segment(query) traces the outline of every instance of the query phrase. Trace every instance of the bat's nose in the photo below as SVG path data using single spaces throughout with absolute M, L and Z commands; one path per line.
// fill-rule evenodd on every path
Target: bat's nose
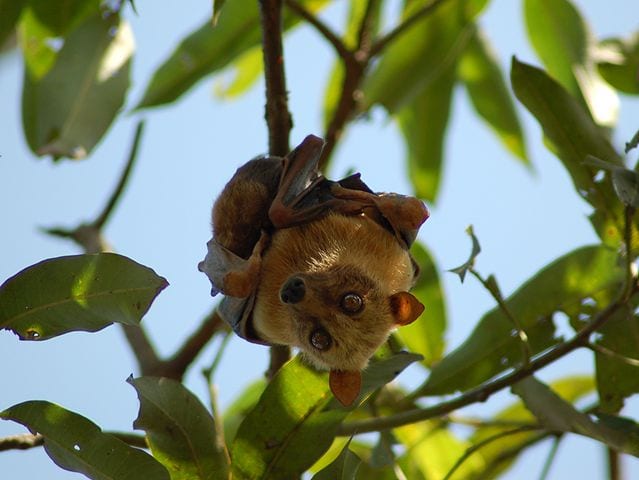
M 293 276 L 286 281 L 281 289 L 280 293 L 280 297 L 283 302 L 289 304 L 294 304 L 300 302 L 304 298 L 305 292 L 305 285 L 303 280 L 299 277 Z

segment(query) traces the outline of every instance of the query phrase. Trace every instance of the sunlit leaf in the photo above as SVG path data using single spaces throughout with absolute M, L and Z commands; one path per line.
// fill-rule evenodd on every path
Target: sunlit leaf
M 616 425 L 611 422 L 595 421 L 589 416 L 577 410 L 569 403 L 563 400 L 546 385 L 531 376 L 513 385 L 512 391 L 522 398 L 526 406 L 548 430 L 562 432 L 571 432 L 592 438 L 601 442 L 620 452 L 627 453 L 639 457 L 639 429 L 636 425 L 630 430 L 627 425 Z
M 505 301 L 509 310 L 526 332 L 532 353 L 536 354 L 557 343 L 552 315 L 560 311 L 575 317 L 580 312 L 582 300 L 608 297 L 607 291 L 618 288 L 624 277 L 623 269 L 618 265 L 616 251 L 600 246 L 581 247 L 560 258 L 539 271 Z M 510 320 L 498 307 L 485 314 L 464 343 L 445 357 L 433 369 L 421 392 L 429 395 L 453 393 L 459 390 L 467 390 L 520 363 L 522 358 L 519 338 Z
M 259 3 L 252 0 L 234 0 L 225 4 L 214 28 L 209 19 L 199 28 L 183 39 L 173 52 L 154 73 L 137 108 L 145 108 L 173 102 L 205 76 L 228 66 L 241 57 L 244 53 L 260 44 L 262 37 L 260 25 Z M 299 17 L 293 15 L 285 8 L 283 23 L 284 31 L 299 23 Z M 304 0 L 304 4 L 310 11 L 315 12 L 325 5 L 328 0 Z
M 476 111 L 496 133 L 508 150 L 525 163 L 529 163 L 526 151 L 523 132 L 511 95 L 505 81 L 496 56 L 484 32 L 478 29 L 470 39 L 460 59 L 458 67 L 458 75 L 468 91 L 470 99 Z
M 7 280 L 0 287 L 0 329 L 12 329 L 22 340 L 43 340 L 72 331 L 97 331 L 115 322 L 130 325 L 137 325 L 159 292 L 169 283 L 149 268 L 141 265 L 123 256 L 111 253 L 71 256 L 49 259 L 28 267 Z
M 29 7 L 41 23 L 51 30 L 55 36 L 64 36 L 86 18 L 100 13 L 100 0 L 67 0 L 60 2 L 53 2 L 50 0 L 28 0 Z
M 143 377 L 137 379 L 129 378 L 128 382 L 135 388 L 140 402 L 140 411 L 134 423 L 134 428 L 146 431 L 147 441 L 154 457 L 170 471 L 172 480 L 214 480 L 230 478 L 228 453 L 213 418 L 198 398 L 177 381 L 165 378 Z
M 232 65 L 231 69 L 234 77 L 229 81 L 221 79 L 217 84 L 215 90 L 217 95 L 224 98 L 231 98 L 239 96 L 245 92 L 259 79 L 263 69 L 263 53 L 261 48 L 252 48 L 240 56 Z
M 363 91 L 365 109 L 375 104 L 382 104 L 390 113 L 395 113 L 412 102 L 423 92 L 426 87 L 437 79 L 456 62 L 475 28 L 472 22 L 488 2 L 475 0 L 451 0 L 443 3 L 433 12 L 425 16 L 392 42 L 385 50 L 380 61 L 364 83 Z M 407 2 L 401 19 L 406 18 L 430 2 L 425 0 Z
M 524 5 L 525 19 L 529 37 L 533 46 L 550 74 L 575 97 L 583 101 L 598 124 L 610 127 L 614 126 L 618 113 L 619 101 L 615 93 L 599 76 L 593 59 L 590 54 L 594 46 L 594 39 L 585 21 L 570 0 L 525 0 Z
M 417 196 L 432 202 L 436 200 L 442 175 L 442 165 L 444 161 L 445 142 L 454 88 L 456 80 L 455 73 L 455 64 L 452 64 L 430 83 L 414 98 L 412 102 L 400 110 L 397 116 L 398 123 L 406 144 L 410 177 Z
M 311 480 L 355 480 L 357 473 L 362 461 L 358 456 L 349 449 L 348 443 L 343 449 L 339 456 L 328 466 L 313 476 Z
M 443 353 L 445 344 L 444 339 L 444 334 L 446 330 L 446 309 L 443 290 L 440 284 L 438 270 L 430 254 L 423 245 L 415 242 L 410 251 L 420 267 L 420 274 L 417 282 L 412 292 L 426 308 L 425 312 L 414 322 L 398 329 L 398 334 L 410 351 L 421 354 L 424 358 L 423 363 L 428 367 L 440 359 Z
M 53 461 L 63 469 L 81 473 L 91 479 L 100 480 L 137 480 L 142 479 L 169 480 L 170 476 L 166 469 L 150 455 L 143 451 L 129 446 L 112 435 L 102 432 L 100 428 L 88 419 L 54 404 L 43 401 L 28 401 L 11 407 L 0 413 L 0 418 L 24 424 L 31 432 L 42 434 L 44 438 L 44 448 Z
M 602 41 L 598 48 L 596 55 L 598 70 L 604 79 L 616 89 L 629 94 L 639 94 L 639 31 L 627 39 L 609 39 Z
M 542 127 L 547 144 L 562 162 L 572 179 L 574 185 L 581 197 L 594 206 L 599 214 L 604 216 L 604 220 L 593 223 L 602 240 L 608 244 L 617 245 L 623 231 L 621 205 L 615 196 L 610 180 L 605 178 L 603 182 L 595 181 L 595 170 L 583 163 L 588 154 L 616 165 L 622 165 L 621 158 L 611 145 L 605 134 L 592 120 L 584 108 L 560 85 L 541 70 L 513 59 L 511 74 L 511 80 L 516 96 L 536 118 Z
M 129 84 L 130 61 L 134 48 L 133 34 L 129 25 L 118 20 L 116 16 L 105 20 L 99 15 L 90 18 L 70 33 L 51 68 L 41 77 L 32 75 L 29 67 L 25 68 L 23 98 L 23 125 L 29 146 L 36 155 L 50 155 L 58 157 L 82 158 L 90 152 L 107 130 L 123 103 Z
M 22 15 L 18 27 L 18 37 L 20 46 L 22 50 L 25 66 L 25 77 L 28 73 L 30 79 L 33 81 L 39 80 L 50 70 L 54 63 L 59 51 L 56 47 L 61 46 L 62 39 L 54 37 L 54 33 L 38 20 L 30 9 L 26 8 Z
M 227 409 L 224 413 L 223 417 L 224 429 L 224 435 L 227 442 L 231 443 L 234 438 L 241 423 L 249 412 L 254 408 L 267 385 L 266 379 L 259 379 L 248 385 Z

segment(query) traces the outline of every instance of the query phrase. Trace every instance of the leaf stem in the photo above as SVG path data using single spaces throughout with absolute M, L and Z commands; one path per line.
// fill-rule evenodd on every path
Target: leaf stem
M 556 456 L 560 442 L 563 437 L 557 434 L 554 439 L 551 448 L 545 461 L 542 470 L 540 474 L 539 480 L 546 480 L 550 471 L 552 465 Z

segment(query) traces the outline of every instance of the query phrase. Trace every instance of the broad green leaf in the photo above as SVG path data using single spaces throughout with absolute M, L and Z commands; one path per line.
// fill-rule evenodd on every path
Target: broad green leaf
M 44 448 L 52 460 L 63 469 L 81 473 L 91 479 L 100 480 L 169 480 L 169 475 L 166 469 L 150 455 L 143 451 L 132 447 L 110 434 L 103 433 L 99 427 L 88 419 L 54 404 L 43 401 L 28 401 L 11 407 L 0 413 L 0 418 L 17 422 L 25 426 L 32 432 L 41 434 L 44 438 Z
M 506 300 L 509 311 L 516 318 L 527 334 L 531 351 L 536 354 L 557 343 L 552 315 L 557 312 L 563 312 L 572 317 L 579 314 L 583 299 L 598 299 L 620 285 L 624 277 L 623 269 L 618 265 L 616 251 L 602 246 L 590 246 L 580 248 L 556 260 L 534 275 Z M 460 390 L 467 390 L 520 363 L 522 358 L 520 341 L 511 322 L 498 307 L 484 315 L 466 341 L 434 367 L 429 378 L 420 391 L 428 395 L 448 394 Z
M 459 439 L 449 430 L 442 427 L 441 422 L 435 421 L 425 421 L 394 429 L 393 431 L 396 437 L 406 448 L 405 456 L 409 459 L 425 478 L 441 479 L 445 476 L 470 445 L 467 441 Z M 452 479 L 473 478 L 472 474 L 483 467 L 483 462 L 480 456 L 472 456 L 453 474 Z M 414 478 L 413 474 L 408 478 Z
M 526 431 L 494 440 L 482 446 L 478 453 L 484 460 L 485 468 L 478 477 L 483 478 L 495 478 L 509 468 L 518 456 L 508 456 L 503 459 L 505 451 L 515 452 L 519 450 L 523 451 L 527 444 L 540 432 L 532 431 Z M 521 401 L 517 401 L 496 414 L 492 419 L 498 422 L 504 422 L 504 426 L 496 426 L 490 425 L 479 427 L 469 439 L 470 443 L 474 445 L 506 430 L 514 429 L 519 424 L 535 423 L 536 419 L 525 407 Z M 567 402 L 574 403 L 580 399 L 592 393 L 594 389 L 594 382 L 591 377 L 581 376 L 570 376 L 556 381 L 551 384 L 554 391 Z
M 68 0 L 53 2 L 50 0 L 28 0 L 29 7 L 40 22 L 48 28 L 56 36 L 64 36 L 84 19 L 92 15 L 100 15 L 100 0 Z
M 410 250 L 420 268 L 420 274 L 417 282 L 412 292 L 426 308 L 424 314 L 412 324 L 404 326 L 398 329 L 398 334 L 410 351 L 421 354 L 424 358 L 423 362 L 426 366 L 430 366 L 441 358 L 445 347 L 444 335 L 446 328 L 446 309 L 443 291 L 440 284 L 438 270 L 430 254 L 423 245 L 416 242 Z
M 384 360 L 374 362 L 363 372 L 362 393 L 350 408 L 342 407 L 329 391 L 327 376 L 308 367 L 298 358 L 292 360 L 279 370 L 262 395 L 259 401 L 240 426 L 231 448 L 233 474 L 241 478 L 257 479 L 276 478 L 294 478 L 306 470 L 325 453 L 333 441 L 337 428 L 348 413 L 373 391 L 392 380 L 411 363 L 420 360 L 421 356 L 403 353 Z
M 639 326 L 636 315 L 626 308 L 619 311 L 597 331 L 602 335 L 594 342 L 611 353 L 595 352 L 595 359 L 597 387 L 599 395 L 601 412 L 616 413 L 623 407 L 625 398 L 639 392 L 639 366 L 627 363 L 617 356 L 635 359 L 639 358 Z
M 18 37 L 20 46 L 23 54 L 25 66 L 25 77 L 27 73 L 32 81 L 36 81 L 42 78 L 52 67 L 59 52 L 57 47 L 62 44 L 60 38 L 55 39 L 54 33 L 39 21 L 35 16 L 31 10 L 27 8 L 23 12 L 18 25 Z
M 28 4 L 28 0 L 0 0 L 0 48 L 2 47 L 9 37 L 14 31 L 19 18 L 22 13 L 24 7 Z
M 508 150 L 528 165 L 529 161 L 527 156 L 523 132 L 512 98 L 495 54 L 484 32 L 478 29 L 470 39 L 459 61 L 457 73 L 467 90 L 471 101 L 476 111 L 494 131 Z
M 165 378 L 143 377 L 137 379 L 129 378 L 128 382 L 135 388 L 140 402 L 140 409 L 138 417 L 134 423 L 134 428 L 146 431 L 147 441 L 154 457 L 165 466 L 170 473 L 172 480 L 192 480 L 199 479 L 213 480 L 230 478 L 228 453 L 223 439 L 218 433 L 218 427 L 213 418 L 198 398 L 177 381 Z
M 511 79 L 516 96 L 536 118 L 541 125 L 548 145 L 561 161 L 571 176 L 576 189 L 583 198 L 592 205 L 604 219 L 593 223 L 604 243 L 618 245 L 623 230 L 621 206 L 614 194 L 610 180 L 606 178 L 603 182 L 596 182 L 594 176 L 597 171 L 584 164 L 584 160 L 590 155 L 619 166 L 623 165 L 621 158 L 611 145 L 605 134 L 592 120 L 584 108 L 562 87 L 542 70 L 520 62 L 513 57 Z
M 83 158 L 91 151 L 107 130 L 123 103 L 129 84 L 130 61 L 134 50 L 133 34 L 129 25 L 118 20 L 116 16 L 105 20 L 99 15 L 88 19 L 69 34 L 55 60 L 55 64 L 40 78 L 31 74 L 29 67 L 25 68 L 23 98 L 23 125 L 29 146 L 36 155 L 50 155 L 57 157 Z
M 576 98 L 584 102 L 597 123 L 609 127 L 614 126 L 618 115 L 619 101 L 616 94 L 598 75 L 594 61 L 590 54 L 594 47 L 594 39 L 586 23 L 570 0 L 525 0 L 524 5 L 525 19 L 529 37 L 533 46 L 550 74 Z
M 591 417 L 577 410 L 569 403 L 562 399 L 546 385 L 531 376 L 513 385 L 512 392 L 521 397 L 526 406 L 549 431 L 571 432 L 592 438 L 601 442 L 615 450 L 639 457 L 639 430 L 636 425 L 631 430 L 624 426 L 616 429 L 611 422 L 594 421 Z
M 229 65 L 250 49 L 260 45 L 262 36 L 260 25 L 259 3 L 252 0 L 234 0 L 225 4 L 214 28 L 208 19 L 202 26 L 182 40 L 170 57 L 156 70 L 140 102 L 136 107 L 137 109 L 155 106 L 172 102 L 176 100 L 202 78 Z M 304 5 L 311 11 L 316 13 L 328 0 L 305 0 Z M 288 29 L 299 22 L 299 18 L 284 10 L 284 30 Z
M 639 31 L 627 39 L 608 39 L 603 41 L 598 47 L 596 57 L 598 70 L 602 77 L 611 85 L 618 90 L 628 94 L 639 94 L 639 56 Z
M 618 198 L 624 205 L 639 208 L 639 173 L 624 167 L 605 162 L 592 156 L 588 156 L 584 162 L 587 165 L 611 172 L 611 177 L 614 190 Z
M 261 47 L 257 47 L 251 49 L 244 53 L 232 64 L 231 69 L 233 72 L 233 78 L 229 81 L 224 81 L 220 80 L 217 84 L 215 90 L 217 96 L 224 98 L 233 98 L 242 94 L 250 88 L 259 78 L 263 70 L 263 53 Z
M 487 0 L 451 0 L 443 3 L 435 10 L 413 25 L 386 47 L 381 59 L 374 70 L 368 77 L 363 86 L 364 108 L 369 108 L 375 104 L 381 104 L 391 113 L 395 113 L 412 102 L 423 92 L 426 87 L 437 79 L 457 61 L 474 29 L 473 20 L 486 5 Z M 402 21 L 428 4 L 426 0 L 407 2 L 402 17 Z
M 43 340 L 72 331 L 97 331 L 115 322 L 130 325 L 137 325 L 155 298 L 169 283 L 152 270 L 123 256 L 111 253 L 69 256 L 49 259 L 28 267 L 7 280 L 0 287 L 0 329 L 10 329 L 24 340 Z
M 343 449 L 339 456 L 328 466 L 313 476 L 311 480 L 355 480 L 359 468 L 362 462 L 360 458 L 355 453 L 351 451 L 348 444 Z
M 455 63 L 442 71 L 438 77 L 434 79 L 407 105 L 400 110 L 397 116 L 398 123 L 406 144 L 410 177 L 417 196 L 432 202 L 436 201 L 442 174 L 446 135 L 455 83 Z
M 224 429 L 224 437 L 229 444 L 235 437 L 238 429 L 241 423 L 247 415 L 256 405 L 267 384 L 266 380 L 262 379 L 258 379 L 247 387 L 242 392 L 228 408 L 224 413 L 223 417 Z

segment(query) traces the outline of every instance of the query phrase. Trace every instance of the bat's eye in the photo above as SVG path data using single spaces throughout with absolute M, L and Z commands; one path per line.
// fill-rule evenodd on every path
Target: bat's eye
M 311 332 L 310 337 L 310 342 L 313 347 L 321 351 L 325 351 L 329 349 L 332 343 L 332 339 L 329 333 L 323 328 L 317 328 Z
M 343 311 L 351 314 L 359 312 L 362 308 L 363 304 L 363 300 L 361 296 L 355 293 L 348 293 L 343 296 L 341 300 L 340 305 Z

